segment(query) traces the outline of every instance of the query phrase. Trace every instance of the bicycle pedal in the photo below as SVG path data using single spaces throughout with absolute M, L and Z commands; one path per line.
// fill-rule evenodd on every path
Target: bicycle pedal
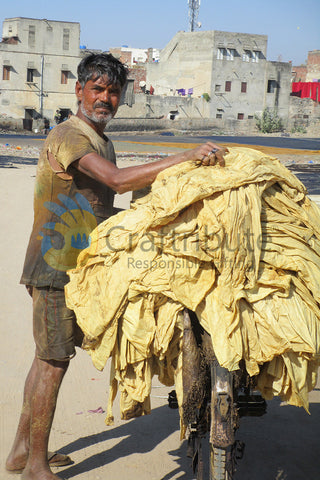
M 179 407 L 177 399 L 176 392 L 177 391 L 173 390 L 168 394 L 168 403 L 169 408 L 176 409 Z
M 264 398 L 259 394 L 253 394 L 251 395 L 240 395 L 237 400 L 238 410 L 240 416 L 261 416 L 265 414 L 267 409 L 267 404 Z

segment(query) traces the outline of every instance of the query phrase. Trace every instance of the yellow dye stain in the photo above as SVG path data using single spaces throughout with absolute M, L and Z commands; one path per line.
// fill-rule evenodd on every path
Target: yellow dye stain
M 281 154 L 304 155 L 320 155 L 320 150 L 306 150 L 285 148 L 275 147 L 271 147 L 256 145 L 252 145 L 233 143 L 223 143 L 219 142 L 219 145 L 226 147 L 236 147 L 253 148 L 258 150 L 269 155 Z M 195 148 L 202 143 L 184 143 L 174 142 L 170 143 L 160 142 L 148 142 L 122 141 L 120 142 L 127 143 L 145 145 L 164 147 L 168 147 L 184 149 L 190 149 Z

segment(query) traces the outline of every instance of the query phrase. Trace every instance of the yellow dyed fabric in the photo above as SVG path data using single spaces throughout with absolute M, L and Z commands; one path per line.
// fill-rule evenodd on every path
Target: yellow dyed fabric
M 67 305 L 75 311 L 79 324 L 86 336 L 88 350 L 96 367 L 103 370 L 108 358 L 112 357 L 111 386 L 107 422 L 113 421 L 111 408 L 118 386 L 121 393 L 121 410 L 123 419 L 150 412 L 151 377 L 156 374 L 164 385 L 172 385 L 175 381 L 178 398 L 181 405 L 182 393 L 181 368 L 182 309 L 186 307 L 195 311 L 203 327 L 210 333 L 215 353 L 221 365 L 230 370 L 237 369 L 242 358 L 250 375 L 257 375 L 259 388 L 267 400 L 278 394 L 291 404 L 308 408 L 308 392 L 314 387 L 319 363 L 320 309 L 320 212 L 317 206 L 306 197 L 306 188 L 277 160 L 252 149 L 232 148 L 226 158 L 226 166 L 204 167 L 192 162 L 183 163 L 162 172 L 153 183 L 151 193 L 136 202 L 131 209 L 120 213 L 101 224 L 93 231 L 91 245 L 79 255 L 77 268 L 69 272 L 70 282 L 66 287 Z

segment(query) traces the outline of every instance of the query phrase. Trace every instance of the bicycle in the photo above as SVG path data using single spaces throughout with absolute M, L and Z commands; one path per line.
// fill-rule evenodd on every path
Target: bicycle
M 214 354 L 210 336 L 201 326 L 194 312 L 184 309 L 184 324 L 182 354 L 183 368 L 182 366 L 183 391 L 182 420 L 188 434 L 188 444 L 187 455 L 192 458 L 193 473 L 197 472 L 197 480 L 203 480 L 204 468 L 201 443 L 209 431 L 210 456 L 209 461 L 209 480 L 233 480 L 236 470 L 237 461 L 242 458 L 244 451 L 244 443 L 235 439 L 235 433 L 240 425 L 240 418 L 244 416 L 260 416 L 266 413 L 266 402 L 255 388 L 255 379 L 250 377 L 245 369 L 244 362 L 241 362 L 239 370 L 231 372 L 220 366 Z M 173 405 L 175 401 L 173 391 L 169 399 L 169 404 Z

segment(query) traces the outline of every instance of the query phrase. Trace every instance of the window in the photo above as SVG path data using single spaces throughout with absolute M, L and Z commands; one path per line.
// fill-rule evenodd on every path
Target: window
M 238 120 L 243 120 L 244 118 L 244 113 L 238 113 L 238 117 L 237 115 Z
M 217 59 L 219 60 L 223 60 L 224 56 L 224 48 L 218 48 L 217 53 Z
M 252 115 L 248 115 L 248 119 L 250 120 L 253 120 L 254 118 L 254 116 Z
M 227 61 L 233 61 L 234 59 L 235 50 L 234 49 L 230 49 L 228 48 L 226 53 L 226 57 Z
M 69 44 L 70 30 L 68 29 L 63 29 L 63 50 L 69 50 Z
M 246 93 L 247 91 L 247 82 L 241 82 L 241 93 Z
M 231 90 L 231 81 L 226 81 L 225 84 L 225 90 L 226 92 L 230 92 Z
M 243 54 L 242 55 L 242 61 L 246 62 L 250 62 L 251 55 L 251 51 L 249 50 L 245 50 Z
M 28 38 L 28 46 L 32 48 L 35 47 L 35 26 L 33 25 L 29 25 Z
M 220 84 L 216 84 L 215 87 L 215 92 L 220 92 L 221 90 L 221 85 Z
M 33 83 L 34 81 L 34 69 L 30 68 L 28 68 L 27 71 L 27 82 L 29 83 Z
M 221 113 L 217 113 L 216 115 L 216 119 L 222 119 L 222 114 Z
M 254 63 L 258 63 L 259 61 L 260 55 L 260 51 L 253 51 L 252 54 L 252 62 Z
M 10 66 L 4 65 L 3 68 L 3 80 L 10 80 Z
M 268 80 L 267 91 L 267 93 L 274 93 L 275 91 L 278 87 L 278 82 L 275 80 Z
M 67 84 L 68 82 L 68 70 L 62 70 L 61 73 L 61 84 Z

